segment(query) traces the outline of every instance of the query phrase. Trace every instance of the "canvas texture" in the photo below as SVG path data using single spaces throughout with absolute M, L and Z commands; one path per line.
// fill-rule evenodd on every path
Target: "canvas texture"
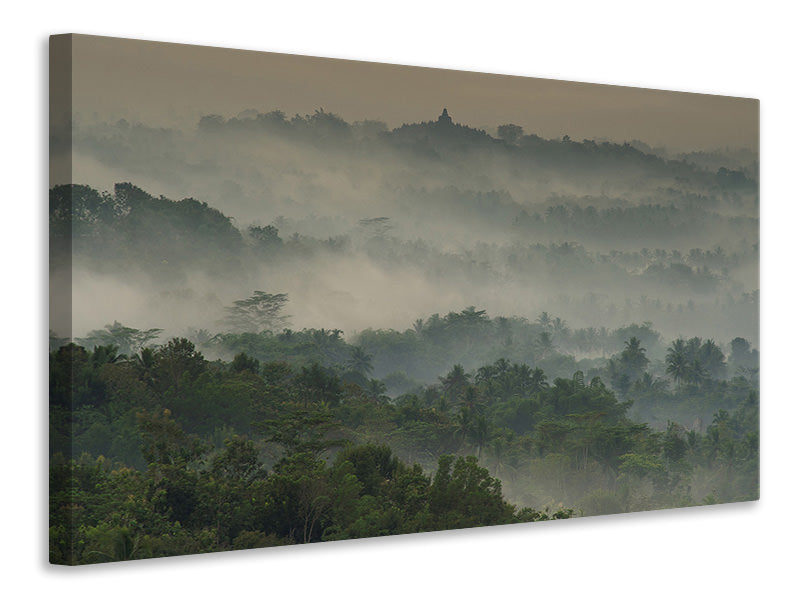
M 756 500 L 759 496 L 759 110 L 758 100 L 79 35 L 58 35 L 50 40 L 50 136 L 49 561 L 61 565 L 90 564 Z

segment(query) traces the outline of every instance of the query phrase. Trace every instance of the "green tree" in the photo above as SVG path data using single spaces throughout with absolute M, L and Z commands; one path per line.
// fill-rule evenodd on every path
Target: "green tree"
M 206 368 L 205 360 L 202 354 L 196 350 L 194 344 L 185 338 L 173 338 L 167 344 L 160 347 L 155 351 L 155 379 L 163 391 L 173 386 L 176 390 L 181 387 L 182 381 L 186 379 L 190 381 L 196 379 Z
M 79 405 L 81 400 L 88 392 L 89 378 L 91 370 L 89 355 L 84 348 L 74 343 L 70 343 L 60 347 L 57 351 L 50 353 L 49 368 L 49 399 L 51 407 L 55 406 L 70 409 Z
M 141 437 L 141 452 L 149 468 L 154 474 L 155 479 L 165 476 L 166 472 L 169 468 L 184 469 L 201 458 L 209 448 L 195 436 L 186 433 L 172 417 L 172 413 L 168 408 L 154 413 L 141 412 L 137 414 L 137 422 Z
M 730 346 L 731 346 L 730 363 L 733 369 L 737 369 L 741 368 L 746 369 L 758 368 L 759 360 L 758 351 L 751 348 L 750 342 L 741 337 L 737 337 L 731 341 Z
M 490 476 L 488 470 L 478 465 L 477 458 L 473 456 L 455 458 L 449 455 L 442 455 L 439 460 L 438 468 L 432 482 L 430 492 L 430 510 L 433 516 L 436 529 L 452 529 L 509 523 L 514 520 L 514 507 L 503 500 L 501 481 Z
M 692 367 L 688 349 L 685 340 L 681 339 L 677 339 L 672 342 L 667 351 L 666 360 L 666 371 L 678 385 L 688 380 Z
M 289 317 L 281 314 L 288 300 L 288 295 L 284 293 L 272 294 L 257 290 L 251 296 L 245 299 L 235 301 L 232 306 L 226 308 L 226 316 L 223 322 L 231 331 L 246 332 L 275 331 L 286 326 Z
M 369 354 L 360 346 L 354 346 L 351 350 L 350 358 L 347 363 L 347 368 L 356 373 L 364 377 L 368 376 L 373 370 L 372 359 L 373 357 Z
M 346 462 L 350 463 L 352 472 L 357 478 L 361 484 L 361 493 L 376 496 L 381 495 L 383 487 L 393 478 L 400 467 L 401 463 L 393 454 L 389 446 L 385 445 L 361 444 L 363 445 L 348 445 L 337 454 L 335 464 L 340 465 Z
M 635 337 L 631 337 L 625 344 L 625 347 L 620 357 L 624 369 L 628 372 L 631 379 L 635 381 L 643 374 L 650 360 L 646 357 L 646 351 L 641 345 L 641 341 Z
M 335 491 L 332 487 L 325 462 L 306 452 L 301 452 L 285 457 L 275 467 L 273 475 L 269 478 L 267 496 L 265 504 L 268 531 L 274 531 L 301 544 L 321 540 L 323 524 L 333 504 Z
M 698 352 L 698 358 L 709 377 L 716 379 L 723 379 L 726 374 L 726 370 L 725 357 L 722 351 L 712 340 L 708 339 L 703 343 Z
M 456 364 L 444 377 L 440 378 L 446 397 L 452 402 L 457 401 L 464 393 L 469 383 L 469 377 L 466 373 L 462 365 Z
M 326 405 L 332 407 L 338 406 L 344 394 L 339 378 L 333 373 L 331 373 L 317 363 L 313 363 L 310 367 L 302 367 L 300 373 L 295 377 L 293 387 L 296 399 L 305 406 L 314 405 Z
M 132 560 L 140 558 L 141 548 L 141 536 L 135 535 L 128 527 L 112 526 L 108 524 L 102 524 L 96 527 L 90 528 L 87 532 L 87 547 L 92 548 L 102 548 L 89 550 L 84 553 L 88 560 L 97 558 L 104 562 L 114 562 Z
M 334 420 L 330 408 L 325 405 L 309 407 L 290 407 L 276 417 L 256 423 L 254 427 L 265 434 L 267 441 L 280 445 L 284 450 L 287 456 L 298 454 L 307 454 L 315 460 L 332 448 L 344 445 L 345 440 L 334 435 L 339 426 Z
M 233 437 L 225 440 L 223 451 L 213 458 L 211 465 L 210 473 L 216 477 L 225 479 L 250 483 L 256 478 L 265 476 L 265 471 L 260 461 L 255 443 L 245 437 L 234 435 Z
M 483 415 L 478 414 L 475 418 L 470 432 L 470 436 L 477 449 L 477 460 L 480 461 L 483 448 L 486 446 L 490 439 L 490 425 L 488 419 Z
M 245 352 L 240 352 L 234 356 L 234 358 L 231 364 L 231 371 L 235 373 L 249 372 L 253 374 L 258 374 L 260 364 L 258 360 L 248 356 Z
M 107 324 L 103 330 L 91 330 L 85 338 L 79 340 L 84 347 L 89 348 L 100 346 L 116 346 L 121 354 L 130 357 L 139 352 L 162 333 L 163 329 L 155 328 L 141 330 L 125 326 L 115 320 L 113 324 Z
M 138 413 L 137 419 L 142 441 L 141 449 L 151 480 L 151 502 L 156 510 L 172 521 L 176 521 L 185 526 L 191 526 L 196 518 L 199 505 L 198 483 L 200 474 L 197 469 L 200 460 L 208 450 L 208 446 L 193 435 L 186 433 L 172 417 L 171 412 L 167 408 L 159 413 Z

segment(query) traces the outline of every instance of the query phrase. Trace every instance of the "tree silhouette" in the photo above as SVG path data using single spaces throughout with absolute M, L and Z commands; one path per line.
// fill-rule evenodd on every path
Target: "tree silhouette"
M 285 326 L 288 322 L 288 317 L 280 314 L 288 300 L 288 295 L 284 293 L 272 294 L 257 290 L 249 298 L 235 301 L 231 307 L 226 308 L 227 315 L 224 320 L 224 324 L 234 331 L 247 331 L 258 332 L 266 330 L 274 331 Z
M 668 349 L 666 359 L 666 371 L 678 385 L 687 380 L 691 369 L 691 363 L 689 357 L 689 352 L 685 340 L 681 339 L 677 339 L 672 343 Z
M 446 376 L 440 378 L 445 394 L 450 401 L 456 401 L 464 392 L 469 382 L 469 376 L 466 374 L 462 365 L 456 364 Z
M 512 145 L 517 144 L 524 134 L 524 130 L 521 126 L 513 124 L 504 124 L 497 127 L 497 137 L 507 143 Z
M 373 371 L 372 360 L 372 355 L 366 353 L 363 348 L 359 346 L 352 347 L 350 358 L 347 363 L 347 368 L 361 375 L 366 377 Z
M 126 326 L 115 320 L 113 324 L 107 324 L 103 329 L 90 331 L 85 338 L 81 338 L 79 342 L 85 347 L 90 349 L 97 346 L 106 345 L 112 345 L 117 346 L 121 354 L 130 357 L 138 352 L 161 334 L 163 330 L 158 328 L 142 330 Z

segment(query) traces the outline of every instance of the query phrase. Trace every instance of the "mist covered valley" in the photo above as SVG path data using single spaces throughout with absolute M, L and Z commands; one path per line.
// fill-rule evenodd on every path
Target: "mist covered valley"
M 324 327 L 341 329 L 348 335 L 367 328 L 406 328 L 417 319 L 474 305 L 494 315 L 534 319 L 546 311 L 576 327 L 616 327 L 649 321 L 667 337 L 699 335 L 721 340 L 738 336 L 757 340 L 758 231 L 757 162 L 731 170 L 716 152 L 712 168 L 646 153 L 629 144 L 544 140 L 511 124 L 499 126 L 496 136 L 442 119 L 389 129 L 377 121 L 349 123 L 321 110 L 305 117 L 247 111 L 234 118 L 205 117 L 190 131 L 156 129 L 124 122 L 76 127 L 74 179 L 112 197 L 108 210 L 130 211 L 113 184 L 125 180 L 155 197 L 192 198 L 219 212 L 219 240 L 203 240 L 201 230 L 191 232 L 192 251 L 180 247 L 180 224 L 168 235 L 140 223 L 126 244 L 140 244 L 139 256 L 133 256 L 107 235 L 103 247 L 77 252 L 72 265 L 82 285 L 76 285 L 72 330 L 79 335 L 115 319 L 180 332 L 183 327 L 213 328 L 224 307 L 258 289 L 290 295 L 286 309 L 293 328 Z M 182 301 L 180 311 L 193 319 L 155 321 L 166 307 L 147 304 L 168 294 L 198 297 L 200 301 Z M 99 307 L 92 281 L 111 289 L 127 284 L 132 301 Z
M 52 447 L 67 457 L 98 456 L 145 471 L 151 460 L 139 442 L 176 426 L 207 444 L 206 465 L 233 459 L 234 439 L 262 440 L 236 448 L 255 452 L 264 468 L 277 469 L 304 451 L 329 460 L 325 478 L 340 477 L 336 440 L 387 448 L 400 460 L 445 477 L 440 456 L 475 456 L 486 477 L 497 478 L 508 501 L 564 517 L 753 499 L 758 497 L 759 225 L 757 154 L 738 149 L 673 153 L 636 141 L 544 139 L 509 122 L 490 133 L 457 123 L 445 111 L 435 120 L 390 129 L 380 121 L 347 122 L 321 109 L 312 115 L 288 117 L 279 111 L 203 117 L 191 130 L 164 129 L 141 123 L 75 121 L 73 184 L 50 189 L 51 281 L 72 280 L 71 306 L 61 322 L 51 322 Z M 259 546 L 406 531 L 362 498 L 381 496 L 362 479 L 361 503 L 346 520 L 333 507 L 301 535 L 273 514 L 215 530 L 215 550 L 241 546 L 244 533 L 260 530 Z M 181 515 L 188 536 L 199 539 L 202 519 L 174 498 L 161 512 Z M 415 514 L 400 520 L 421 530 L 452 527 Z M 310 438 L 286 440 L 274 427 L 307 426 Z M 471 524 L 515 522 L 520 512 Z M 202 482 L 202 467 L 183 465 Z M 381 476 L 388 481 L 400 475 L 386 468 Z M 72 396 L 59 386 L 72 381 Z

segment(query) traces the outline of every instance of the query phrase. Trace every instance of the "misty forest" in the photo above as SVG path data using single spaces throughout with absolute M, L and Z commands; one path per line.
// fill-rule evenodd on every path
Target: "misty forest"
M 51 322 L 49 368 L 50 416 L 50 561 L 81 564 L 753 500 L 759 496 L 759 214 L 758 153 L 730 148 L 677 153 L 636 141 L 545 139 L 510 122 L 489 132 L 462 124 L 436 106 L 429 121 L 392 128 L 377 120 L 349 122 L 322 108 L 306 116 L 249 110 L 233 116 L 208 115 L 184 129 L 76 118 L 70 140 L 76 183 L 50 188 L 50 284 L 72 286 L 68 328 Z

